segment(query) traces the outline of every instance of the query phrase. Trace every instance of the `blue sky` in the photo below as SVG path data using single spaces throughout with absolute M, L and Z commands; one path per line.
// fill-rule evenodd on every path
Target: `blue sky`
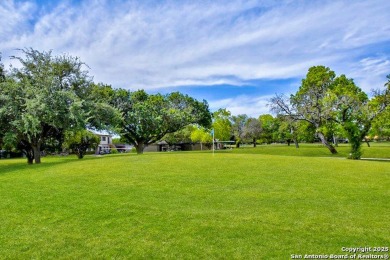
M 1 0 L 0 5 L 0 49 L 6 67 L 12 62 L 8 57 L 12 55 L 18 55 L 17 48 L 30 47 L 41 50 L 52 50 L 57 54 L 66 53 L 76 56 L 89 65 L 91 74 L 95 81 L 133 90 L 146 89 L 149 93 L 179 91 L 209 102 L 211 109 L 227 108 L 234 114 L 244 113 L 255 117 L 268 112 L 267 101 L 276 93 L 294 93 L 311 65 L 326 65 L 339 74 L 344 74 L 353 79 L 366 92 L 383 86 L 386 74 L 390 74 L 390 24 L 388 18 L 390 4 L 389 0 L 303 1 L 234 0 L 226 1 L 143 1 L 97 0 L 93 1 Z

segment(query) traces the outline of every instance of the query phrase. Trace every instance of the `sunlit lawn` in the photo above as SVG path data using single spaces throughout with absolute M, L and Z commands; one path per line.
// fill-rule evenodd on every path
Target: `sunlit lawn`
M 349 144 L 339 144 L 336 148 L 339 153 L 333 155 L 322 145 L 318 143 L 316 144 L 299 144 L 299 148 L 297 150 L 293 143 L 289 146 L 284 144 L 258 145 L 255 150 L 251 145 L 246 145 L 239 149 L 233 149 L 233 153 L 240 153 L 263 154 L 274 155 L 297 156 L 320 157 L 336 157 L 347 158 L 350 151 L 350 147 Z M 363 158 L 385 158 L 390 159 L 390 142 L 370 142 L 370 146 L 369 148 L 365 142 L 362 145 Z
M 44 158 L 41 165 L 27 165 L 24 160 L 0 160 L 0 258 L 17 259 L 31 258 L 54 259 L 144 258 L 205 259 L 213 258 L 270 259 L 289 259 L 291 254 L 343 254 L 341 246 L 390 246 L 390 163 L 378 161 L 352 161 L 341 158 L 325 158 L 320 154 L 316 157 L 294 156 L 284 147 L 280 147 L 279 155 L 271 148 L 268 155 L 261 151 L 262 147 L 229 151 L 218 152 L 213 156 L 210 152 L 152 153 L 141 155 L 116 155 L 100 157 L 89 156 L 81 161 L 72 156 Z

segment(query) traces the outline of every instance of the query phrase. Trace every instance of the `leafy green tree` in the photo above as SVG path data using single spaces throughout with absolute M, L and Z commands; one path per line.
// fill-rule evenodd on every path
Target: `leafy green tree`
M 232 123 L 232 128 L 236 142 L 236 147 L 239 148 L 243 138 L 244 138 L 244 131 L 245 127 L 248 117 L 246 114 L 239 114 L 241 115 L 233 116 L 231 117 Z
M 295 95 L 291 95 L 290 99 L 283 98 L 285 96 L 278 95 L 271 99 L 271 109 L 278 114 L 282 114 L 291 118 L 291 120 L 303 120 L 308 122 L 316 128 L 316 132 L 321 141 L 329 150 L 333 154 L 337 153 L 337 151 L 332 144 L 328 142 L 325 136 L 325 133 L 327 122 L 332 119 L 332 109 L 326 103 L 326 98 L 334 81 L 335 73 L 328 68 L 323 66 L 314 66 L 309 69 L 305 79 L 303 79 L 298 91 Z
M 6 132 L 7 126 L 9 120 L 7 119 L 5 115 L 6 111 L 2 111 L 6 109 L 5 104 L 6 97 L 4 95 L 3 89 L 5 84 L 6 78 L 4 67 L 4 66 L 1 62 L 1 52 L 0 54 L 0 149 L 4 146 L 3 141 L 4 133 Z
M 332 144 L 328 142 L 325 136 L 326 126 L 328 121 L 332 120 L 332 108 L 326 105 L 326 98 L 333 83 L 336 74 L 327 67 L 321 66 L 315 66 L 310 68 L 305 79 L 302 80 L 302 83 L 298 91 L 291 99 L 293 105 L 296 109 L 300 117 L 314 125 L 316 129 L 316 132 L 321 141 L 329 150 L 333 154 L 337 153 L 337 151 Z
M 225 109 L 219 109 L 219 110 L 213 113 L 213 122 L 212 127 L 214 130 L 215 135 L 215 139 L 221 140 L 224 141 L 230 140 L 230 139 L 232 135 L 232 124 L 230 119 L 231 117 L 231 112 Z
M 299 134 L 299 121 L 293 120 L 291 117 L 287 116 L 278 116 L 279 126 L 278 132 L 280 141 L 286 141 L 289 147 L 291 142 L 294 142 L 296 148 L 299 148 L 299 142 L 298 144 Z
M 253 146 L 256 147 L 257 141 L 261 136 L 262 132 L 262 128 L 261 124 L 259 120 L 255 118 L 248 118 L 246 121 L 244 128 L 244 132 L 243 136 L 246 138 L 250 139 L 253 143 Z
M 384 112 L 390 101 L 390 89 L 387 84 L 387 89 L 381 91 L 377 91 L 372 99 L 369 99 L 366 93 L 356 86 L 352 79 L 349 79 L 344 75 L 337 77 L 333 71 L 323 66 L 316 66 L 310 68 L 297 93 L 292 95 L 288 101 L 282 96 L 276 96 L 271 101 L 272 109 L 276 112 L 291 118 L 291 120 L 299 120 L 308 122 L 316 129 L 316 133 L 324 145 L 329 149 L 331 153 L 337 153 L 335 147 L 327 140 L 326 136 L 334 136 L 338 132 L 342 131 L 348 138 L 351 145 L 351 152 L 349 158 L 354 159 L 360 159 L 361 155 L 361 143 L 371 128 L 373 120 Z
M 390 119 L 389 121 L 390 115 L 390 110 L 388 107 L 383 113 L 376 118 L 374 120 L 372 123 L 372 127 L 369 133 L 370 139 L 379 140 L 390 140 Z
M 1 51 L 0 54 L 0 82 L 4 82 L 6 77 L 6 74 L 3 63 L 1 62 L 2 58 Z
M 265 115 L 260 115 L 258 121 L 259 119 L 262 128 L 262 132 L 261 132 L 259 140 L 261 143 L 265 143 L 269 144 L 273 142 L 277 141 L 278 137 L 279 122 L 278 119 L 269 114 L 263 114 Z
M 173 133 L 169 133 L 167 134 L 163 137 L 160 139 L 165 141 L 169 144 L 187 143 L 191 143 L 192 142 L 191 138 L 191 134 L 194 130 L 197 127 L 193 125 L 188 125 L 180 130 Z
M 336 79 L 329 98 L 333 109 L 336 115 L 336 120 L 341 126 L 349 140 L 351 146 L 350 159 L 360 159 L 361 155 L 361 144 L 370 130 L 375 119 L 383 114 L 390 103 L 390 87 L 382 91 L 375 92 L 373 98 L 369 99 L 366 93 L 356 86 L 352 79 L 347 79 L 344 74 Z
M 212 137 L 209 130 L 202 127 L 198 127 L 194 128 L 191 134 L 191 140 L 194 142 L 200 142 L 201 146 L 201 150 L 203 150 L 203 144 L 206 143 L 211 143 L 213 142 Z
M 3 106 L 0 112 L 0 118 L 8 117 L 10 127 L 6 133 L 8 142 L 14 142 L 15 146 L 19 146 L 25 153 L 29 163 L 41 163 L 41 147 L 47 138 L 67 129 L 74 128 L 81 128 L 85 127 L 87 115 L 83 109 L 83 101 L 78 97 L 74 91 L 75 88 L 81 88 L 90 82 L 87 72 L 82 70 L 83 64 L 79 59 L 67 55 L 59 56 L 53 56 L 51 52 L 41 52 L 31 49 L 22 49 L 23 57 L 12 57 L 21 63 L 21 66 L 12 70 L 10 77 L 12 78 L 2 85 L 1 93 Z
M 66 131 L 65 133 L 65 137 L 64 142 L 63 144 L 64 148 L 70 149 L 75 152 L 75 153 L 79 159 L 82 159 L 85 155 L 88 149 L 93 148 L 91 149 L 96 149 L 96 148 L 99 144 L 100 140 L 99 136 L 87 130 L 83 129 L 84 130 L 72 131 Z
M 83 100 L 83 108 L 88 114 L 88 118 L 87 125 L 88 129 L 103 130 L 111 132 L 115 132 L 122 119 L 120 111 L 116 108 L 110 103 L 116 95 L 115 91 L 110 85 L 102 84 L 103 83 L 96 84 L 91 82 L 91 83 L 81 87 L 74 89 L 78 97 Z
M 298 139 L 301 143 L 302 142 L 314 143 L 316 138 L 316 130 L 313 125 L 305 121 L 298 121 L 298 130 L 297 128 L 298 134 Z
M 385 139 L 390 140 L 390 107 L 388 106 L 373 120 L 372 125 L 372 131 L 369 133 L 373 136 L 377 136 L 380 139 Z M 384 86 L 385 86 L 386 90 L 385 90 L 381 93 L 376 92 L 377 95 L 388 96 L 390 91 L 390 74 L 388 75 L 387 76 L 387 81 Z M 386 98 L 385 101 L 383 102 L 386 102 Z M 384 97 L 381 98 L 384 99 Z
M 126 141 L 124 138 L 120 137 L 116 138 L 112 138 L 112 143 L 115 145 L 119 144 L 123 144 L 127 142 Z
M 287 116 L 280 115 L 276 118 L 278 123 L 275 125 L 279 125 L 278 132 L 278 138 L 280 142 L 286 142 L 289 146 L 293 141 L 296 148 L 299 148 L 299 142 L 309 142 L 311 143 L 315 141 L 315 130 L 312 125 L 306 122 L 307 121 L 293 120 Z
M 181 129 L 190 124 L 196 124 L 206 127 L 210 127 L 211 123 L 211 115 L 206 101 L 200 102 L 186 95 L 176 92 L 166 95 L 157 94 L 153 95 L 149 95 L 145 91 L 141 90 L 134 92 L 123 90 L 117 90 L 115 95 L 111 102 L 121 113 L 122 120 L 119 125 L 119 134 L 130 143 L 134 144 L 138 154 L 142 154 L 145 146 L 159 140 L 165 135 L 169 133 L 173 133 Z

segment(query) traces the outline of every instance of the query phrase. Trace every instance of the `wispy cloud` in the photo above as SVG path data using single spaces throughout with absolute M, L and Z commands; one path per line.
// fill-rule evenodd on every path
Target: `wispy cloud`
M 228 98 L 210 102 L 210 107 L 212 111 L 216 111 L 220 108 L 225 108 L 230 111 L 234 115 L 245 114 L 251 117 L 258 118 L 259 115 L 264 114 L 270 114 L 270 110 L 268 106 L 270 100 L 272 96 L 263 96 L 253 97 L 245 95 L 241 95 L 232 98 Z
M 8 47 L 10 41 L 12 41 L 13 36 L 20 36 L 29 31 L 28 24 L 33 17 L 32 13 L 35 11 L 34 4 L 27 2 L 15 2 L 11 0 L 5 0 L 0 3 L 0 31 L 1 41 L 0 46 L 2 49 Z
M 245 81 L 255 79 L 302 78 L 310 66 L 322 64 L 350 77 L 357 76 L 357 82 L 366 90 L 371 89 L 373 82 L 383 81 L 390 56 L 379 54 L 371 45 L 379 44 L 384 52 L 390 52 L 390 47 L 382 47 L 390 44 L 390 26 L 388 19 L 389 1 L 277 1 L 201 1 L 82 1 L 77 6 L 65 1 L 47 10 L 30 1 L 5 0 L 0 3 L 0 49 L 4 56 L 15 53 L 14 48 L 32 47 L 42 50 L 53 49 L 56 53 L 66 52 L 79 57 L 89 65 L 96 80 L 111 84 L 116 87 L 156 89 L 164 87 L 225 84 L 238 85 Z M 370 61 L 378 60 L 382 60 L 370 65 Z

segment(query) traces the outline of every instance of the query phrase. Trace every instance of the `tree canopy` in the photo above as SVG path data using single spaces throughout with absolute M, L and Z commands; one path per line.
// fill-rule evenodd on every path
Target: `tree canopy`
M 336 148 L 327 140 L 326 136 L 328 132 L 336 131 L 338 125 L 347 136 L 351 145 L 351 152 L 349 158 L 358 160 L 361 156 L 360 148 L 361 142 L 370 129 L 373 121 L 376 117 L 383 113 L 389 103 L 389 86 L 386 90 L 374 92 L 373 98 L 369 99 L 366 93 L 356 86 L 352 79 L 348 79 L 344 74 L 337 77 L 335 73 L 328 68 L 323 66 L 315 66 L 310 68 L 298 91 L 288 99 L 281 95 L 274 96 L 271 101 L 271 108 L 278 114 L 289 117 L 291 121 L 306 121 L 314 127 L 317 135 L 325 146 L 329 149 L 331 153 L 337 153 Z
M 112 100 L 112 104 L 121 112 L 122 118 L 118 130 L 121 136 L 126 139 L 129 143 L 134 144 L 139 154 L 143 153 L 144 146 L 160 140 L 166 134 L 175 132 L 190 124 L 197 124 L 208 128 L 211 124 L 211 115 L 206 101 L 200 102 L 186 95 L 176 92 L 165 95 L 157 94 L 148 94 L 142 90 L 132 92 L 120 89 L 116 91 L 115 95 Z
M 47 138 L 65 129 L 74 128 L 81 128 L 85 127 L 87 115 L 83 109 L 83 102 L 76 94 L 74 88 L 82 88 L 90 82 L 87 72 L 82 70 L 83 64 L 79 59 L 67 55 L 57 56 L 53 56 L 51 52 L 41 52 L 31 49 L 22 49 L 23 57 L 11 57 L 21 62 L 21 67 L 13 69 L 10 74 L 9 78 L 2 86 L 1 92 L 2 96 L 3 108 L 0 112 L 2 118 L 6 117 L 9 122 L 9 126 L 8 130 L 5 134 L 6 140 L 20 146 L 25 152 L 29 163 L 40 163 L 41 146 Z
M 232 128 L 236 142 L 236 147 L 239 148 L 243 138 L 244 138 L 244 131 L 246 122 L 248 118 L 249 117 L 245 114 L 240 114 L 236 116 L 233 115 L 231 118 L 232 122 Z
M 87 130 L 83 129 L 82 130 L 74 131 L 66 131 L 65 134 L 65 139 L 63 145 L 65 148 L 73 150 L 79 159 L 82 159 L 85 155 L 88 149 L 92 148 L 95 149 L 98 145 L 100 141 L 100 137 L 95 134 Z
M 193 142 L 200 142 L 201 146 L 201 150 L 203 150 L 203 143 L 213 143 L 212 136 L 210 132 L 211 131 L 209 131 L 203 127 L 197 127 L 193 129 L 193 130 L 190 137 Z
M 232 130 L 231 115 L 230 111 L 229 111 L 225 109 L 219 109 L 219 110 L 213 113 L 213 122 L 212 126 L 214 130 L 215 134 L 215 139 L 222 140 L 220 141 L 225 141 L 229 140 L 232 136 Z
M 232 115 L 227 109 L 220 109 L 211 115 L 208 104 L 205 100 L 199 101 L 187 95 L 176 92 L 168 94 L 148 94 L 144 90 L 132 91 L 121 89 L 114 89 L 109 85 L 102 83 L 95 84 L 88 74 L 87 67 L 79 58 L 66 55 L 53 55 L 51 51 L 42 52 L 29 48 L 19 50 L 22 55 L 11 57 L 21 65 L 7 71 L 2 63 L 0 53 L 0 146 L 5 147 L 14 147 L 24 152 L 29 163 L 40 163 L 41 149 L 65 146 L 77 150 L 81 159 L 86 148 L 97 144 L 88 130 L 106 130 L 119 134 L 124 141 L 135 145 L 137 153 L 143 153 L 144 147 L 165 138 L 169 142 L 210 141 L 210 128 L 214 128 L 215 138 L 219 140 L 235 140 L 238 148 L 242 141 L 255 143 L 288 142 L 294 141 L 297 148 L 299 140 L 313 141 L 317 137 L 333 153 L 337 153 L 336 149 L 338 136 L 347 137 L 351 146 L 350 158 L 358 160 L 361 156 L 361 141 L 369 135 L 389 138 L 390 92 L 390 76 L 388 74 L 384 89 L 375 91 L 369 96 L 356 85 L 353 80 L 343 75 L 338 76 L 330 68 L 323 66 L 316 66 L 309 68 L 296 93 L 288 97 L 277 95 L 271 100 L 271 109 L 278 116 L 262 115 L 258 118 L 249 118 L 246 114 Z
M 253 146 L 256 147 L 257 141 L 261 136 L 262 130 L 261 123 L 258 119 L 254 118 L 248 118 L 245 123 L 243 136 L 246 138 L 251 139 L 253 143 Z

